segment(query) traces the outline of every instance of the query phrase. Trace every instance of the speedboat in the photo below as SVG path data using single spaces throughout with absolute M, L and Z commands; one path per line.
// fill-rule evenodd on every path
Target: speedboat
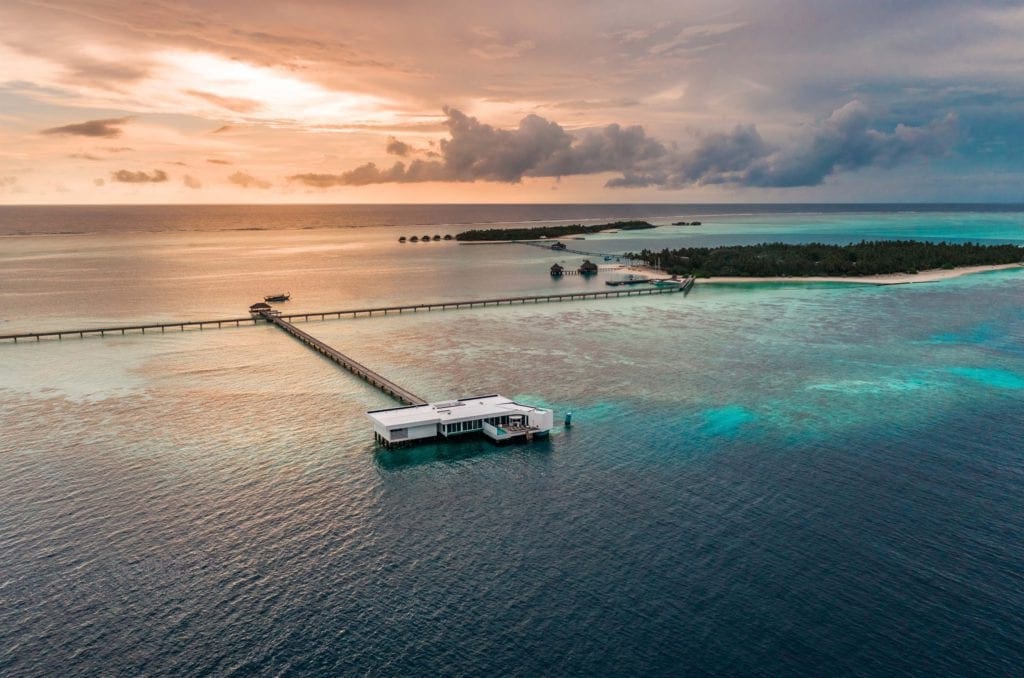
M 282 302 L 290 300 L 290 293 L 280 293 L 282 294 L 269 295 L 264 297 L 266 302 Z

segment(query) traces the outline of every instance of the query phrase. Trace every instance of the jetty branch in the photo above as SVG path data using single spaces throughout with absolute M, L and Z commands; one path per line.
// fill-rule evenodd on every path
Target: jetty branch
M 548 435 L 553 425 L 553 410 L 520 404 L 497 394 L 430 403 L 388 378 L 369 368 L 319 339 L 283 319 L 278 311 L 263 308 L 252 311 L 300 341 L 307 346 L 406 406 L 371 411 L 366 414 L 372 422 L 375 442 L 387 448 L 406 445 L 414 442 L 472 433 L 481 433 L 496 443 L 522 438 L 530 441 L 536 436 Z

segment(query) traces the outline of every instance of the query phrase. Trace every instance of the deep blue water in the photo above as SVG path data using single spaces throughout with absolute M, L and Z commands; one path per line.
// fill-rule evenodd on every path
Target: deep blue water
M 936 283 L 890 287 L 791 284 L 701 285 L 688 295 L 310 323 L 304 328 L 420 394 L 436 399 L 495 391 L 574 414 L 574 425 L 537 444 L 500 447 L 473 440 L 387 452 L 375 450 L 363 412 L 391 401 L 270 327 L 0 346 L 0 673 L 7 675 L 323 674 L 584 675 L 1019 675 L 1024 650 L 1024 271 L 1006 271 Z M 275 233 L 227 230 L 5 238 L 0 315 L 14 328 L 227 311 L 249 304 L 254 289 L 286 286 L 298 304 L 455 297 L 547 290 L 550 254 L 525 248 L 429 244 L 413 251 L 395 243 L 396 227 Z M 953 212 L 765 215 L 710 219 L 704 234 L 659 229 L 644 238 L 672 242 L 760 235 L 799 241 L 810 233 L 855 239 L 876 232 L 1015 240 L 1017 213 Z M 636 243 L 633 233 L 587 239 L 611 252 Z M 18 288 L 14 270 L 34 283 Z

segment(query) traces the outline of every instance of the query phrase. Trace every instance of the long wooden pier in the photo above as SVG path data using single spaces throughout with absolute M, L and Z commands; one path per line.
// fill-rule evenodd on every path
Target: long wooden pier
M 279 327 L 311 348 L 392 397 L 407 405 L 425 405 L 426 401 L 379 374 L 297 327 L 273 312 L 265 312 L 260 314 L 263 319 Z
M 280 318 L 289 321 L 301 319 L 305 321 L 365 317 L 394 314 L 467 309 L 480 307 L 540 303 L 565 302 L 635 296 L 667 294 L 683 291 L 679 288 L 633 288 L 622 290 L 605 290 L 593 292 L 569 292 L 546 295 L 534 295 L 418 304 L 282 314 Z M 264 320 L 263 316 L 174 322 L 35 332 L 0 335 L 0 341 L 8 341 L 75 338 L 113 334 L 125 335 L 130 332 L 135 333 L 198 330 L 256 324 Z
M 109 334 L 125 335 L 129 332 L 139 332 L 144 334 L 149 330 L 153 333 L 157 332 L 164 333 L 169 330 L 173 331 L 200 330 L 227 327 L 238 327 L 244 324 L 249 325 L 258 323 L 262 318 L 245 317 L 194 321 L 175 321 L 163 323 L 154 323 L 138 325 L 113 326 L 93 328 L 86 328 L 0 335 L 0 341 L 7 340 L 13 340 L 16 344 L 19 340 L 33 339 L 38 341 L 44 338 L 49 338 L 61 340 L 65 338 L 83 338 L 87 336 L 105 336 Z
M 279 316 L 287 320 L 323 320 L 365 316 L 396 314 L 448 310 L 455 310 L 491 306 L 577 301 L 631 296 L 652 295 L 678 292 L 680 289 L 666 288 L 644 288 L 624 290 L 609 290 L 593 292 L 582 292 L 495 298 L 463 301 L 437 302 L 424 304 L 318 312 L 283 314 Z

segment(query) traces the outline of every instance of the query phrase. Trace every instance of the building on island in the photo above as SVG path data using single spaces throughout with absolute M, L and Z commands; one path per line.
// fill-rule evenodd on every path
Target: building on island
M 520 404 L 499 395 L 488 395 L 449 401 L 371 411 L 366 414 L 373 423 L 375 439 L 379 444 L 388 447 L 439 437 L 447 438 L 470 433 L 481 433 L 497 443 L 519 437 L 530 440 L 534 437 L 548 434 L 553 425 L 553 410 Z

